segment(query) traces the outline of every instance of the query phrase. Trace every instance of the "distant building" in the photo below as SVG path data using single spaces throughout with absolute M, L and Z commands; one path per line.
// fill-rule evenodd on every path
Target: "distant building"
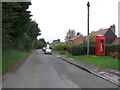
M 102 29 L 102 28 L 98 31 L 93 31 L 89 34 L 92 35 L 96 35 L 94 36 L 101 35 L 102 35 L 106 37 L 106 42 L 107 44 L 111 44 L 116 38 L 117 36 L 115 34 L 115 25 L 114 24 L 109 27 L 111 28 Z
M 83 43 L 84 39 L 84 37 L 78 32 L 76 36 L 72 38 L 71 37 L 69 44 L 70 42 L 70 45 L 78 44 L 79 43 Z
M 119 44 L 120 46 L 120 37 L 117 37 L 112 43 L 112 45 L 118 45 Z
M 56 44 L 59 44 L 61 42 L 60 39 L 56 39 L 58 40 L 53 40 L 53 42 L 49 44 L 50 46 L 50 47 Z
M 53 42 L 51 43 L 56 44 L 60 43 L 60 39 L 56 39 L 58 40 L 53 40 Z

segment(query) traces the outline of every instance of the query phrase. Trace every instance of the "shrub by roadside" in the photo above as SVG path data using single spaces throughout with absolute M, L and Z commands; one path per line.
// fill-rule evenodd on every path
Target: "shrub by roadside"
M 106 52 L 108 56 L 111 56 L 117 59 L 120 59 L 120 45 L 107 45 Z M 112 54 L 111 55 L 111 53 L 112 53 Z M 115 54 L 116 53 L 118 54 Z
M 77 44 L 72 46 L 71 45 L 68 49 L 68 52 L 72 54 L 73 55 L 77 55 L 75 56 L 82 55 L 86 55 L 87 51 L 87 45 L 81 44 Z M 117 53 L 118 51 L 118 54 L 117 54 L 111 56 L 117 59 L 120 59 L 120 45 L 107 45 L 106 48 L 106 55 L 109 56 L 110 56 L 110 52 L 114 52 L 112 53 L 116 52 Z M 95 55 L 95 50 L 96 46 L 94 45 L 90 45 L 89 48 L 90 51 L 89 52 L 90 55 Z
M 61 42 L 61 43 L 53 45 L 52 48 L 53 50 L 66 51 L 67 51 L 68 47 L 69 49 L 69 44 L 67 43 Z
M 107 45 L 107 52 L 119 52 L 120 54 L 120 45 Z
M 61 52 L 63 54 L 67 52 L 70 54 L 77 56 L 82 55 L 86 55 L 87 53 L 87 45 L 85 44 L 81 44 L 79 43 L 71 46 L 67 43 L 58 43 L 60 44 L 55 44 L 53 47 L 52 46 L 53 50 L 57 51 L 57 50 Z M 113 52 L 118 52 L 118 54 L 114 55 L 112 53 L 112 57 L 117 58 L 115 59 L 120 59 L 120 45 L 107 45 L 106 48 L 106 52 L 107 54 L 105 55 L 109 56 L 111 51 L 112 52 L 115 53 Z M 90 55 L 95 55 L 95 51 L 96 47 L 95 45 L 90 45 L 89 48 L 90 49 L 89 52 Z
M 74 45 L 69 47 L 68 52 L 72 54 L 73 55 L 77 55 L 75 56 L 82 55 L 86 55 L 87 51 L 87 46 L 83 44 L 76 44 Z M 89 46 L 90 50 L 90 55 L 94 55 L 95 53 L 95 46 L 93 45 L 91 45 Z

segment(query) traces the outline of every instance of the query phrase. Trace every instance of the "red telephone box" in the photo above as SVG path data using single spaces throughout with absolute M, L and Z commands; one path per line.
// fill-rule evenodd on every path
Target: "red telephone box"
M 105 36 L 99 35 L 97 36 L 96 37 L 96 55 L 106 55 L 106 40 Z

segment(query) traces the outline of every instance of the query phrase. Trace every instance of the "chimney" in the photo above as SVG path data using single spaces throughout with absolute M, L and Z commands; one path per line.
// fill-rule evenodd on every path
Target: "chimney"
M 80 31 L 79 33 L 78 31 L 77 36 L 80 35 Z
M 100 31 L 104 29 L 102 28 L 100 29 L 98 30 Z
M 115 24 L 114 24 L 110 26 L 110 28 L 113 32 L 115 35 Z
M 56 40 L 60 42 L 60 39 Z

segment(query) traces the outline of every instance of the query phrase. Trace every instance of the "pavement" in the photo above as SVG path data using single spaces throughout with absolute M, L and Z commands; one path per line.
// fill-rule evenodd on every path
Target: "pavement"
M 63 55 L 56 55 L 56 54 L 54 55 L 61 59 L 75 65 L 91 73 L 104 79 L 109 81 L 110 82 L 115 84 L 119 86 L 120 86 L 120 71 L 116 70 L 107 69 L 95 66 L 94 66 L 90 64 L 79 61 L 71 58 L 69 58 Z

